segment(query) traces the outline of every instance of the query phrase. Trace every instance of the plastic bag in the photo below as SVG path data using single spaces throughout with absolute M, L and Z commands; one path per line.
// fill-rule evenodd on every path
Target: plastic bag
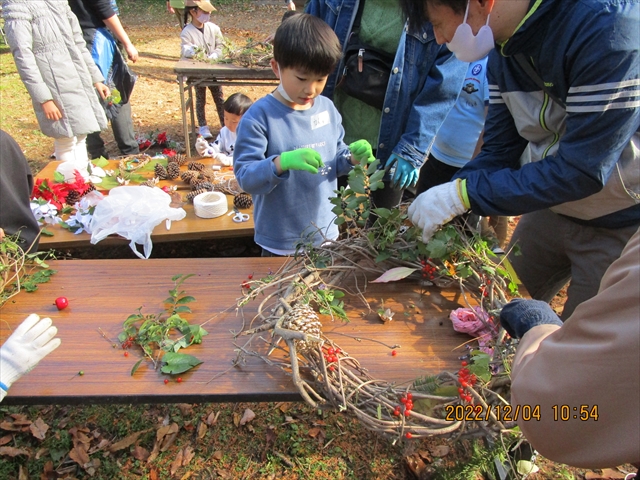
M 112 234 L 117 234 L 130 240 L 130 247 L 138 257 L 148 259 L 152 250 L 151 234 L 154 228 L 164 220 L 167 220 L 167 229 L 171 228 L 169 222 L 183 219 L 187 215 L 184 209 L 170 207 L 171 196 L 157 187 L 137 186 L 120 186 L 112 189 L 107 197 L 96 206 L 91 223 L 92 238 L 90 243 L 95 244 Z M 144 256 L 136 249 L 136 243 L 144 246 Z

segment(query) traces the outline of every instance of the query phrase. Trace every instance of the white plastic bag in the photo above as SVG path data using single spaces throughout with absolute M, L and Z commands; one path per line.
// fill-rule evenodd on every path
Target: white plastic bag
M 157 187 L 137 186 L 121 186 L 111 189 L 108 196 L 98 203 L 95 209 L 91 223 L 92 238 L 90 243 L 95 244 L 112 234 L 117 234 L 130 240 L 130 247 L 139 258 L 149 258 L 152 250 L 151 234 L 154 228 L 164 220 L 167 220 L 167 228 L 170 228 L 170 222 L 183 219 L 186 215 L 185 209 L 170 207 L 171 196 Z M 136 243 L 144 246 L 144 256 L 136 249 Z

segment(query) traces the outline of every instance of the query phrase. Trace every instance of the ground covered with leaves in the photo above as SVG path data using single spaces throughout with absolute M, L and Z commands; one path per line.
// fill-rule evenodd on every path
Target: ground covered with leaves
M 388 440 L 364 429 L 358 421 L 336 412 L 321 412 L 301 403 L 31 406 L 0 406 L 0 479 L 213 479 L 459 479 L 466 480 L 499 478 L 494 467 L 496 458 L 504 462 L 509 445 L 490 445 L 481 440 L 451 441 L 435 438 L 392 445 Z M 173 67 L 179 56 L 179 28 L 174 16 L 167 13 L 163 2 L 148 0 L 120 0 L 122 21 L 141 54 L 133 69 L 139 76 L 131 102 L 136 132 L 144 136 L 164 131 L 171 140 L 182 141 L 179 92 Z M 28 95 L 19 78 L 7 47 L 0 43 L 0 91 L 2 128 L 13 136 L 23 148 L 35 173 L 45 166 L 53 149 L 53 140 L 40 134 Z M 213 18 L 225 35 L 239 44 L 262 40 L 275 30 L 285 9 L 281 1 L 216 0 L 218 11 Z M 187 257 L 259 255 L 259 250 L 251 240 L 244 241 L 192 242 L 188 245 L 154 244 L 154 257 Z M 624 478 L 625 468 L 603 471 L 586 471 L 558 465 L 538 457 L 539 472 L 527 477 L 531 479 L 591 479 Z M 58 253 L 72 258 L 130 258 L 129 246 Z M 240 90 L 255 100 L 269 91 L 259 87 L 225 88 L 225 96 Z M 206 110 L 213 132 L 220 127 L 211 100 Z M 110 130 L 104 133 L 109 153 L 118 155 Z M 560 310 L 563 299 L 560 295 L 553 306 Z

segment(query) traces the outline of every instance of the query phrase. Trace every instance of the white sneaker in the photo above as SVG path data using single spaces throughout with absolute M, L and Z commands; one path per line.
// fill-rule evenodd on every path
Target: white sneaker
M 199 129 L 199 134 L 206 139 L 213 138 L 213 136 L 210 131 L 208 126 L 200 126 Z

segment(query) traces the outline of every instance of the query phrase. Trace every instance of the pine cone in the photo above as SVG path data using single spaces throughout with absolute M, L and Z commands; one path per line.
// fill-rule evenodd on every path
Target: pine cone
M 170 162 L 168 165 L 167 170 L 167 179 L 171 179 L 172 180 L 178 178 L 180 175 L 180 168 L 179 164 L 174 162 Z
M 200 180 L 191 183 L 191 190 L 193 191 L 203 189 L 207 191 L 213 191 L 213 186 L 210 182 L 206 181 L 202 181 Z
M 78 191 L 74 190 L 71 190 L 66 197 L 65 201 L 67 205 L 73 206 L 76 203 L 81 199 L 81 195 Z
M 202 171 L 206 168 L 205 164 L 204 164 L 200 162 L 193 161 L 188 163 L 188 170 L 191 170 Z
M 164 179 L 168 178 L 168 172 L 166 168 L 162 165 L 160 163 L 156 163 L 154 168 L 155 176 L 159 178 L 160 179 Z
M 241 193 L 234 196 L 233 202 L 236 207 L 240 209 L 247 209 L 252 207 L 253 201 L 251 195 L 247 193 Z
M 193 200 L 196 196 L 200 194 L 209 191 L 206 189 L 197 189 L 199 190 L 194 190 L 188 193 L 186 197 L 188 201 L 193 202 Z
M 187 163 L 188 157 L 184 154 L 177 154 L 171 158 L 170 157 L 169 162 L 173 163 L 177 163 L 179 166 L 183 165 Z
M 87 189 L 86 189 L 82 195 L 83 196 L 84 196 L 91 192 L 96 190 L 96 188 L 94 184 L 90 184 Z
M 198 175 L 197 172 L 191 170 L 187 170 L 187 171 L 181 173 L 180 177 L 185 183 L 190 184 L 193 180 L 197 178 Z
M 287 313 L 283 321 L 282 326 L 287 329 L 297 331 L 320 338 L 322 331 L 322 325 L 316 312 L 307 304 L 298 303 Z M 316 347 L 316 342 L 296 341 L 296 347 L 302 352 Z

